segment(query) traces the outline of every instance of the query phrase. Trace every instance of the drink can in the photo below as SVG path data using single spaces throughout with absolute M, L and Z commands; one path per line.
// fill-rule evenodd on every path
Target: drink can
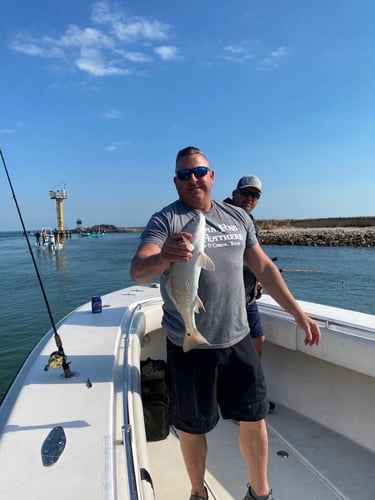
M 102 312 L 102 300 L 101 296 L 93 296 L 91 301 L 92 307 L 92 313 L 98 313 Z

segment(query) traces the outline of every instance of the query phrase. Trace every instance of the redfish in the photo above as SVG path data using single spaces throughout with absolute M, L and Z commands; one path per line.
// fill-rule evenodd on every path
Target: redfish
M 199 313 L 200 309 L 205 310 L 204 305 L 198 295 L 198 288 L 199 280 L 202 268 L 208 271 L 214 271 L 215 267 L 214 263 L 204 252 L 206 219 L 203 214 L 199 213 L 190 220 L 182 230 L 183 232 L 192 233 L 192 240 L 186 242 L 193 254 L 192 259 L 187 262 L 176 262 L 172 264 L 169 278 L 166 284 L 166 288 L 169 296 L 182 317 L 185 328 L 185 333 L 183 343 L 183 350 L 186 352 L 202 344 L 208 344 L 208 342 L 197 328 L 195 321 L 195 313 Z

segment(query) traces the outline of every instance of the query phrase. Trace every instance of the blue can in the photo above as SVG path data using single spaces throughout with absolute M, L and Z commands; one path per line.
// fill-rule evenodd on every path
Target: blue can
M 92 313 L 98 313 L 102 312 L 102 300 L 101 296 L 93 296 L 91 301 L 92 305 Z

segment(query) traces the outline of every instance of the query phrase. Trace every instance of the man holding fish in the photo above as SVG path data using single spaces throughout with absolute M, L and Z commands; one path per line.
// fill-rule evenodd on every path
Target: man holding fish
M 268 409 L 263 371 L 251 338 L 247 320 L 243 282 L 243 262 L 247 265 L 264 285 L 271 296 L 292 316 L 305 333 L 305 344 L 312 346 L 320 342 L 320 330 L 316 322 L 306 315 L 292 295 L 277 268 L 263 251 L 258 243 L 252 221 L 241 208 L 211 200 L 214 173 L 204 153 L 197 148 L 189 146 L 178 152 L 174 180 L 179 199 L 153 215 L 141 236 L 141 242 L 132 261 L 131 278 L 137 281 L 150 281 L 160 276 L 161 295 L 164 301 L 162 323 L 167 333 L 167 365 L 170 396 L 170 421 L 179 431 L 180 446 L 191 483 L 191 500 L 204 500 L 208 497 L 204 482 L 207 443 L 205 434 L 214 428 L 219 418 L 219 406 L 222 418 L 240 421 L 240 448 L 251 478 L 244 500 L 273 500 L 267 477 L 268 439 L 264 418 Z

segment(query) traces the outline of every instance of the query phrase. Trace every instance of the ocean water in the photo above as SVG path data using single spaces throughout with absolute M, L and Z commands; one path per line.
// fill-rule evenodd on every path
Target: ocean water
M 90 300 L 93 295 L 101 295 L 133 284 L 129 275 L 130 262 L 139 241 L 139 233 L 109 234 L 96 238 L 73 236 L 65 241 L 64 249 L 53 252 L 36 248 L 34 244 L 34 237 L 30 235 L 30 241 L 54 321 L 58 321 L 73 309 Z M 319 247 L 265 246 L 264 250 L 272 258 L 277 257 L 275 264 L 282 270 L 284 278 L 296 298 L 368 313 L 375 314 L 375 248 Z M 15 233 L 0 232 L 0 357 L 2 364 L 0 379 L 0 400 L 28 353 L 51 326 L 50 320 L 25 238 L 21 232 Z

